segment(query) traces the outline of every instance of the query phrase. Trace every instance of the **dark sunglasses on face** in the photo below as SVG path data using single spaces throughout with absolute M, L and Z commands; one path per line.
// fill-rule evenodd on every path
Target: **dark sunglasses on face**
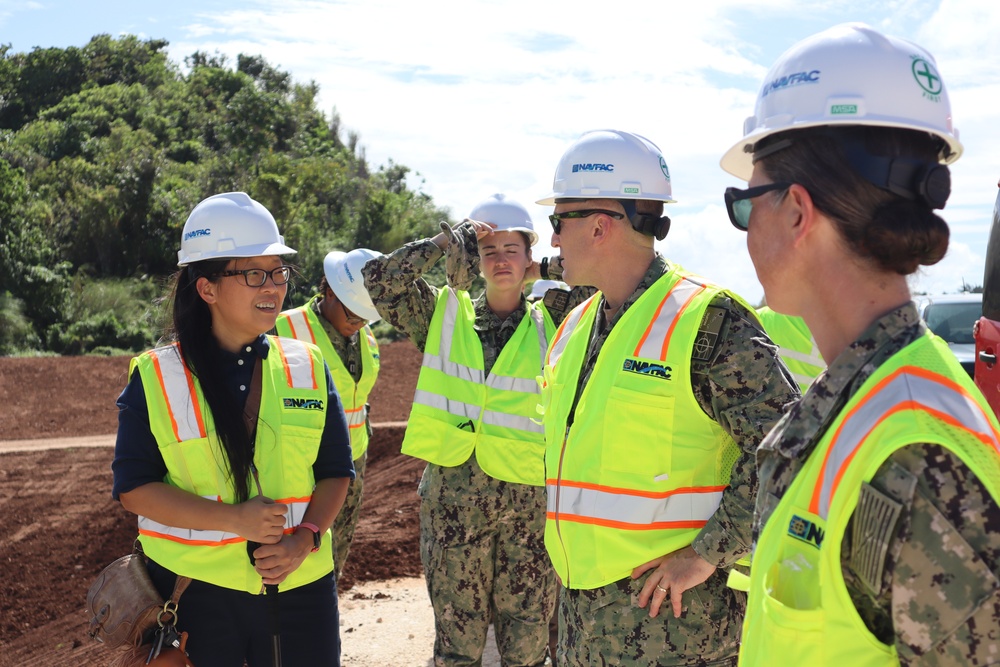
M 220 277 L 243 276 L 244 283 L 249 287 L 260 287 L 264 285 L 269 276 L 275 286 L 283 285 L 289 282 L 291 276 L 292 270 L 291 266 L 283 265 L 269 271 L 262 269 L 229 270 L 213 274 L 213 277 Z
M 739 230 L 746 232 L 748 227 L 753 204 L 752 199 L 769 192 L 788 189 L 792 184 L 788 182 L 777 182 L 745 189 L 730 187 L 725 190 L 724 198 L 731 223 Z
M 621 219 L 625 217 L 624 213 L 601 209 L 586 209 L 577 211 L 570 211 L 559 213 L 554 213 L 548 216 L 555 234 L 561 234 L 561 222 L 565 219 L 583 219 L 598 214 L 603 214 L 608 215 L 616 219 Z

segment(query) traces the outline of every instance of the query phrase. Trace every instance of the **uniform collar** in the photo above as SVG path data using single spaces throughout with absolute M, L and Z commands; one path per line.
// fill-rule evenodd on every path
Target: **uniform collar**
M 926 327 L 920 319 L 916 305 L 911 301 L 878 318 L 821 373 L 799 401 L 792 404 L 789 413 L 776 429 L 775 437 L 767 439 L 766 448 L 771 449 L 790 459 L 800 458 L 817 443 L 849 400 L 875 371 L 895 354 L 924 334 Z

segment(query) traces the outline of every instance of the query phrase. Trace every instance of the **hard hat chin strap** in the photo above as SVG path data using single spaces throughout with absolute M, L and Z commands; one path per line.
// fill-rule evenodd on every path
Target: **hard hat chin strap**
M 619 204 L 623 207 L 627 218 L 634 229 L 639 232 L 645 235 L 654 237 L 658 240 L 662 240 L 667 236 L 670 226 L 670 219 L 666 216 L 657 216 L 649 214 L 636 212 L 635 200 L 618 200 Z

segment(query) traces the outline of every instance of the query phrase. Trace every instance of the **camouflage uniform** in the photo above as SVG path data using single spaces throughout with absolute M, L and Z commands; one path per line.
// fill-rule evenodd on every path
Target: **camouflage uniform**
M 359 520 L 364 488 L 364 473 L 367 457 L 367 451 L 354 462 L 356 476 L 349 487 L 346 499 L 331 529 L 333 540 L 333 552 L 336 576 L 338 581 L 346 563 L 355 530 Z M 348 338 L 339 333 L 320 311 L 320 300 L 315 300 L 313 307 L 333 347 L 355 382 L 360 380 L 362 369 L 360 342 L 360 332 Z M 369 436 L 373 433 L 369 419 L 365 427 Z
M 853 518 L 842 543 L 842 569 L 849 594 L 866 625 L 881 642 L 895 645 L 902 665 L 983 665 L 1000 663 L 1000 509 L 982 484 L 958 457 L 938 445 L 914 444 L 894 452 L 860 493 L 862 497 L 872 489 L 888 497 L 899 518 L 887 524 L 883 533 L 860 545 L 852 542 Z M 754 539 L 833 420 L 866 380 L 893 355 L 923 335 L 925 328 L 912 302 L 879 318 L 829 366 L 762 444 L 757 456 L 761 487 L 754 526 Z M 880 572 L 871 573 L 872 556 L 885 553 Z
M 717 341 L 711 351 L 692 351 L 691 383 L 701 408 L 732 436 L 742 453 L 732 467 L 730 486 L 724 491 L 721 504 L 690 545 L 701 557 L 719 569 L 704 583 L 682 593 L 685 605 L 681 618 L 675 619 L 667 604 L 654 619 L 636 601 L 648 574 L 634 581 L 629 577 L 597 589 L 564 589 L 560 595 L 558 665 L 736 665 L 746 595 L 726 587 L 727 570 L 750 552 L 754 501 L 757 484 L 753 458 L 761 439 L 782 415 L 783 406 L 799 397 L 797 388 L 753 312 L 722 292 L 708 307 L 701 327 Z M 658 253 L 635 290 L 608 324 L 605 317 L 603 296 L 576 392 L 577 401 L 594 368 L 598 356 L 613 327 L 648 288 L 672 268 Z
M 480 665 L 490 622 L 494 621 L 497 643 L 504 665 L 548 665 L 548 624 L 555 602 L 555 576 L 544 547 L 545 487 L 508 483 L 483 473 L 474 456 L 460 466 L 444 467 L 428 463 L 418 487 L 420 498 L 420 547 L 428 591 L 435 613 L 434 665 Z M 439 291 L 419 276 L 442 256 L 443 251 L 430 240 L 413 242 L 390 254 L 367 262 L 363 270 L 367 289 L 380 314 L 423 351 Z M 527 312 L 523 297 L 521 307 L 502 320 L 488 308 L 484 295 L 475 301 L 475 328 L 481 341 L 487 374 Z M 460 268 L 451 269 L 456 282 L 473 280 Z

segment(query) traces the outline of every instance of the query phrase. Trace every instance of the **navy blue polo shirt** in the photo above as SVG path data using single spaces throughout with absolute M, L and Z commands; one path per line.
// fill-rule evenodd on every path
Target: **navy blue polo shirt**
M 119 425 L 112 468 L 114 477 L 112 495 L 117 501 L 121 495 L 150 482 L 162 482 L 168 471 L 150 428 L 148 410 L 140 374 L 136 369 L 118 399 Z M 349 477 L 353 479 L 355 475 L 351 451 L 349 430 L 341 401 L 328 367 L 324 364 L 329 400 L 326 412 L 326 422 L 313 469 L 315 480 Z M 263 334 L 237 354 L 221 351 L 226 383 L 240 399 L 241 405 L 245 403 L 257 358 L 266 359 L 270 349 L 268 339 Z

